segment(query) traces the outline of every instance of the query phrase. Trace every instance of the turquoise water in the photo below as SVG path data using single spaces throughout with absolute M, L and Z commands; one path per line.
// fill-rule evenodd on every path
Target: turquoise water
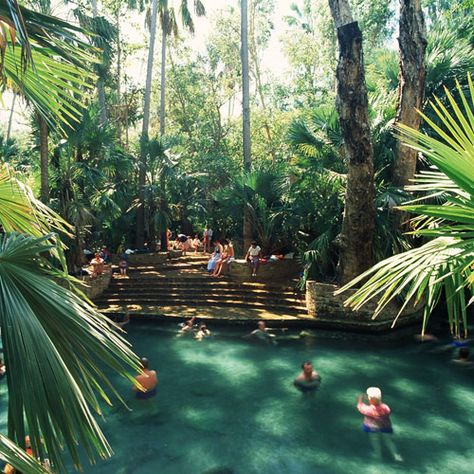
M 117 384 L 130 402 L 131 412 L 120 406 L 107 410 L 103 428 L 116 453 L 113 459 L 85 469 L 86 473 L 115 474 L 137 473 L 150 474 L 237 474 L 402 473 L 474 473 L 474 371 L 449 364 L 450 353 L 430 352 L 429 347 L 413 343 L 395 345 L 375 343 L 373 339 L 363 340 L 350 336 L 336 338 L 320 335 L 308 341 L 283 341 L 274 347 L 238 338 L 246 329 L 239 330 L 232 336 L 226 329 L 213 339 L 201 342 L 175 336 L 176 327 L 134 322 L 129 328 L 129 338 L 138 354 L 146 356 L 159 373 L 158 395 L 150 401 L 134 401 L 129 386 L 119 380 Z M 358 394 L 372 384 L 380 386 L 393 413 L 394 440 L 404 459 L 402 464 L 394 463 L 386 452 L 382 462 L 372 459 L 368 436 L 361 431 L 361 417 L 355 408 Z M 310 359 L 322 377 L 321 390 L 313 396 L 305 397 L 291 385 L 299 370 L 300 363 Z

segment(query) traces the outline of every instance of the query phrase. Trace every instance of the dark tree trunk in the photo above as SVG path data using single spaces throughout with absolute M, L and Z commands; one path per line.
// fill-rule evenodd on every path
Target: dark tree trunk
M 48 125 L 46 121 L 42 116 L 38 114 L 38 119 L 40 139 L 40 198 L 43 203 L 47 203 L 49 200 L 49 179 L 48 166 L 49 162 L 48 155 Z
M 398 100 L 396 124 L 403 124 L 418 130 L 422 119 L 415 109 L 421 110 L 424 96 L 426 70 L 424 61 L 427 42 L 425 24 L 420 0 L 400 0 L 400 16 L 399 33 L 400 63 Z M 393 170 L 393 183 L 400 187 L 408 185 L 414 177 L 416 171 L 417 151 L 398 143 L 396 159 Z
M 348 0 L 330 0 L 329 2 L 336 27 L 339 46 L 339 58 L 336 72 L 337 86 L 336 104 L 344 140 L 345 151 L 348 161 L 348 169 L 343 222 L 341 232 L 338 237 L 339 253 L 339 278 L 344 284 L 370 267 L 373 261 L 372 246 L 375 219 L 373 155 L 368 114 L 368 102 L 363 59 L 362 35 L 357 22 L 353 22 Z

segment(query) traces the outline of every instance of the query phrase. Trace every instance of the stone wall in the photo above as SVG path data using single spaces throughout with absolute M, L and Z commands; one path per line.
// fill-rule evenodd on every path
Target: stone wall
M 128 261 L 129 265 L 135 266 L 148 265 L 152 266 L 161 264 L 165 262 L 168 258 L 168 252 L 147 252 L 149 253 L 133 254 L 129 254 Z M 112 257 L 112 261 L 115 265 L 119 262 L 120 256 L 114 254 Z
M 82 281 L 87 285 L 79 287 L 85 294 L 88 298 L 92 300 L 96 298 L 102 294 L 108 287 L 110 283 L 112 276 L 112 270 L 110 265 L 106 265 L 103 273 L 95 278 L 88 276 L 81 277 L 81 281 Z
M 287 259 L 269 263 L 261 264 L 260 265 L 257 272 L 257 281 L 275 281 L 290 280 L 298 276 L 301 270 L 296 261 L 292 259 Z M 231 279 L 242 280 L 251 280 L 251 269 L 247 262 L 243 259 L 237 259 L 229 266 L 225 265 L 222 273 L 229 276 Z
M 339 288 L 337 285 L 308 280 L 306 286 L 306 303 L 309 316 L 318 319 L 338 322 L 367 323 L 383 326 L 388 328 L 397 315 L 400 308 L 396 302 L 391 302 L 380 314 L 375 320 L 372 319 L 376 306 L 376 301 L 370 301 L 357 311 L 344 306 L 344 301 L 356 291 L 354 290 L 349 290 L 342 294 L 334 296 L 334 292 Z M 400 324 L 417 321 L 420 317 L 419 312 L 420 308 L 412 309 L 404 310 L 399 320 Z

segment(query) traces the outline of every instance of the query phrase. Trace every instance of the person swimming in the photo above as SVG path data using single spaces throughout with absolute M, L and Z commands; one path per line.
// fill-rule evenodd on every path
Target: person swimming
M 302 371 L 295 379 L 293 383 L 295 387 L 303 393 L 313 392 L 320 388 L 321 382 L 321 378 L 317 371 L 314 370 L 311 362 L 307 361 L 301 365 Z
M 460 365 L 472 367 L 473 365 L 472 361 L 469 360 L 470 352 L 468 347 L 463 346 L 459 348 L 458 355 L 456 359 L 453 359 L 453 362 Z
M 178 333 L 177 335 L 178 337 L 189 334 L 190 333 L 195 329 L 197 324 L 196 317 L 194 316 L 192 317 L 181 324 L 181 328 Z
M 261 341 L 275 343 L 275 335 L 269 332 L 273 330 L 271 328 L 267 328 L 265 322 L 261 320 L 261 321 L 258 322 L 258 328 L 253 331 L 249 334 L 243 337 L 259 339 Z
M 131 388 L 135 393 L 136 399 L 148 399 L 156 395 L 156 388 L 158 384 L 157 371 L 149 369 L 149 362 L 147 358 L 143 357 L 141 360 L 142 372 L 134 378 L 138 383 L 144 390 L 141 389 L 135 385 Z
M 366 390 L 366 394 L 361 394 L 358 399 L 357 408 L 360 413 L 364 416 L 362 428 L 364 432 L 370 434 L 369 438 L 372 444 L 374 454 L 378 459 L 382 459 L 382 440 L 384 441 L 388 449 L 392 455 L 395 461 L 401 462 L 403 460 L 401 456 L 398 452 L 390 436 L 381 436 L 383 435 L 392 434 L 393 430 L 390 417 L 391 411 L 390 407 L 382 402 L 382 394 L 380 388 L 376 387 L 370 387 Z M 364 397 L 367 397 L 368 404 L 364 403 Z
M 211 332 L 207 327 L 205 324 L 201 324 L 198 331 L 196 333 L 194 337 L 198 340 L 201 341 L 207 337 L 211 336 Z

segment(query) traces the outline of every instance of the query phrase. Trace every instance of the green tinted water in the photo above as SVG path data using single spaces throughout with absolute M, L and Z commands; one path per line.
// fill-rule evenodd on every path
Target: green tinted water
M 413 343 L 395 347 L 349 337 L 344 339 L 319 336 L 310 341 L 282 342 L 275 346 L 267 346 L 224 334 L 203 342 L 175 337 L 176 326 L 165 328 L 156 324 L 136 323 L 131 325 L 128 336 L 138 354 L 147 356 L 159 373 L 158 395 L 150 401 L 134 401 L 129 386 L 119 380 L 117 384 L 130 401 L 132 413 L 119 406 L 107 411 L 103 428 L 116 453 L 114 458 L 85 471 L 104 474 L 136 473 L 185 474 L 244 474 L 395 473 L 474 473 L 474 371 L 449 364 L 450 353 L 430 353 L 427 347 Z M 394 440 L 405 461 L 398 466 L 386 452 L 383 464 L 372 459 L 368 436 L 361 431 L 361 417 L 355 409 L 357 395 L 371 385 L 380 386 L 393 412 Z M 292 380 L 299 371 L 299 365 L 306 359 L 311 360 L 322 376 L 321 390 L 312 397 L 305 397 L 292 386 Z

